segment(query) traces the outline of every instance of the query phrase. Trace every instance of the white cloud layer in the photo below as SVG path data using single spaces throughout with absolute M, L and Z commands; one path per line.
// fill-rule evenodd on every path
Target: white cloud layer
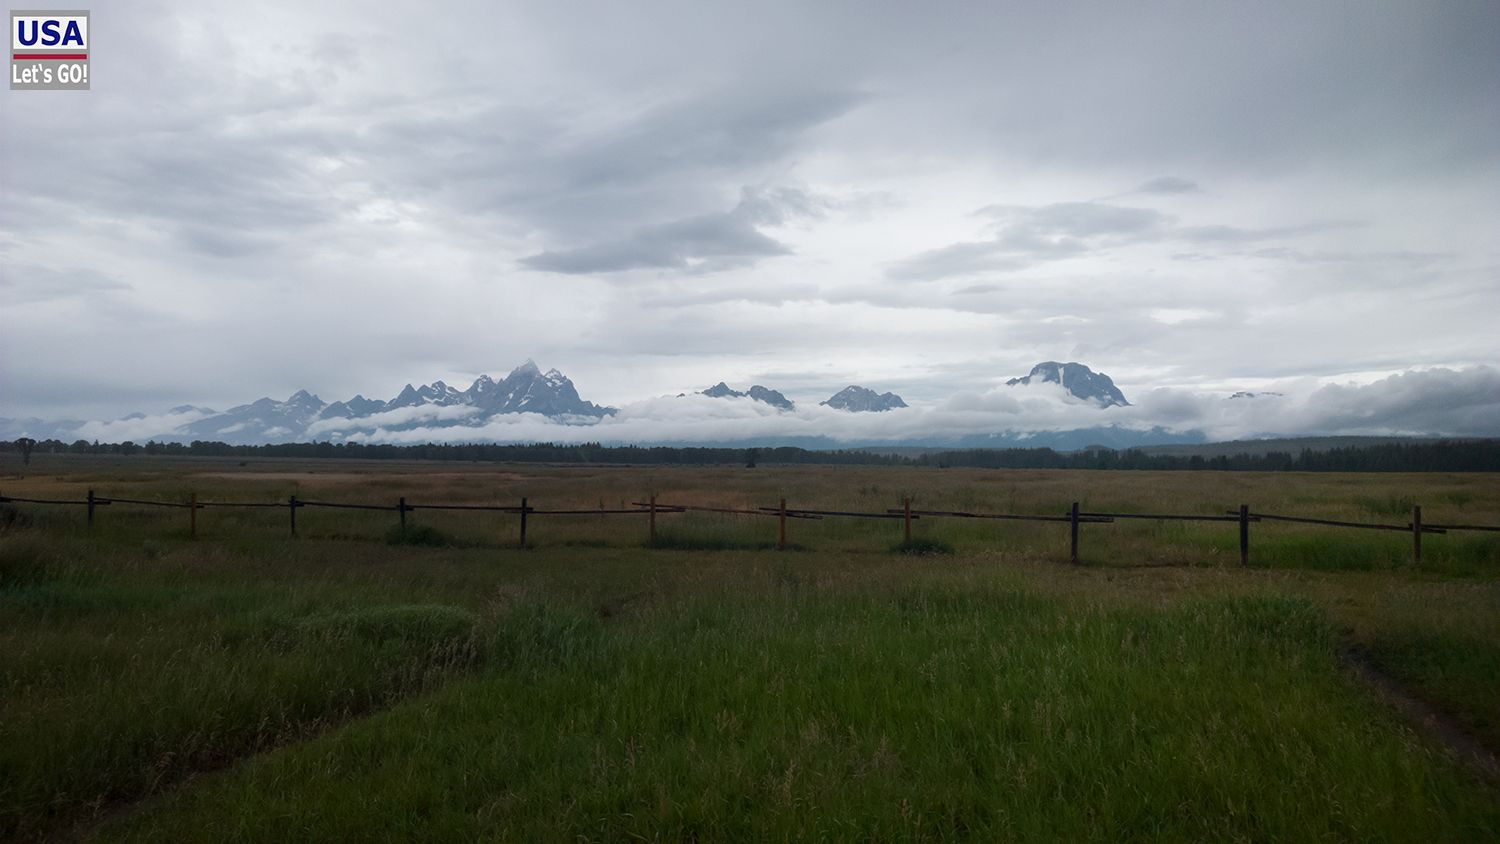
M 1134 406 L 1103 409 L 1070 396 L 1055 384 L 1039 384 L 960 393 L 938 403 L 877 413 L 849 413 L 807 403 L 788 413 L 747 398 L 714 399 L 698 395 L 655 398 L 622 406 L 618 414 L 589 425 L 562 425 L 532 413 L 496 416 L 474 427 L 390 427 L 397 419 L 357 427 L 348 440 L 407 444 L 434 441 L 663 443 L 739 442 L 780 438 L 824 437 L 843 444 L 874 442 L 941 442 L 1006 433 L 1023 435 L 1113 426 L 1139 431 L 1161 428 L 1174 433 L 1202 432 L 1210 441 L 1306 435 L 1500 436 L 1500 370 L 1486 366 L 1461 370 L 1438 369 L 1404 373 L 1367 384 L 1317 384 L 1309 379 L 1271 385 L 1284 395 L 1236 398 L 1163 387 L 1138 397 Z

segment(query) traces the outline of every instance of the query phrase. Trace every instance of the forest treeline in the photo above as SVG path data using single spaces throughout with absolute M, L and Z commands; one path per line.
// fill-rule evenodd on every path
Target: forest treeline
M 1387 443 L 1313 450 L 1213 457 L 1151 454 L 1139 449 L 1094 448 L 1062 453 L 1048 448 L 979 449 L 938 451 L 907 457 L 871 450 L 811 450 L 794 447 L 739 448 L 612 446 L 597 444 L 429 444 L 405 445 L 319 442 L 257 445 L 233 445 L 216 441 L 123 443 L 36 441 L 30 450 L 32 456 L 49 454 L 172 455 L 245 458 L 313 458 L 378 460 L 382 459 L 577 464 L 658 464 L 755 466 L 760 464 L 895 465 L 992 468 L 1354 472 L 1500 472 L 1500 439 Z M 4 442 L 0 450 L 18 451 L 17 442 Z

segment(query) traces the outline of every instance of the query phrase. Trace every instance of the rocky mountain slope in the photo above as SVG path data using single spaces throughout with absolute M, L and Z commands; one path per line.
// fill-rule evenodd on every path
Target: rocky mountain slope
M 1107 375 L 1095 372 L 1087 366 L 1076 362 L 1060 363 L 1053 360 L 1036 364 L 1027 376 L 1009 379 L 1006 384 L 1012 386 L 1036 383 L 1058 383 L 1071 395 L 1084 400 L 1094 402 L 1105 408 L 1115 406 L 1130 406 L 1130 403 Z
M 901 397 L 891 392 L 880 394 L 862 386 L 850 385 L 819 404 L 821 405 L 852 412 L 881 412 L 908 406 Z

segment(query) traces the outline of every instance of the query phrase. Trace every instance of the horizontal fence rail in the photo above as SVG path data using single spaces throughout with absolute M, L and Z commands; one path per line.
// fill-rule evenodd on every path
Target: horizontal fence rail
M 1257 514 L 1261 519 L 1275 521 L 1364 529 L 1409 532 L 1415 528 L 1412 522 L 1405 525 L 1396 525 L 1365 523 L 1267 514 Z M 1435 526 L 1429 526 L 1419 528 L 1424 532 L 1440 533 L 1445 532 Z
M 913 510 L 910 511 L 913 519 L 923 516 L 971 519 L 1053 522 L 1069 522 L 1073 519 L 1068 515 L 1054 516 L 1029 514 L 1010 514 L 978 513 L 958 511 Z M 1079 523 L 1108 523 L 1114 519 L 1081 513 L 1078 519 Z M 903 515 L 905 511 L 900 509 L 890 509 L 885 513 Z
M 603 516 L 626 515 L 647 516 L 649 545 L 656 545 L 656 518 L 662 515 L 700 512 L 777 518 L 779 523 L 778 548 L 787 548 L 786 527 L 788 520 L 822 520 L 826 518 L 902 520 L 905 544 L 912 543 L 912 523 L 923 518 L 964 519 L 1066 523 L 1070 526 L 1070 562 L 1079 563 L 1079 526 L 1083 524 L 1109 524 L 1121 520 L 1238 523 L 1241 565 L 1249 563 L 1249 524 L 1264 522 L 1280 522 L 1342 528 L 1404 532 L 1412 535 L 1414 562 L 1421 563 L 1421 536 L 1469 531 L 1500 532 L 1500 525 L 1423 524 L 1420 505 L 1412 508 L 1412 520 L 1405 524 L 1385 524 L 1252 512 L 1247 504 L 1224 515 L 1194 514 L 1111 513 L 1082 511 L 1076 501 L 1066 513 L 1056 515 L 913 509 L 909 497 L 903 507 L 871 512 L 788 507 L 785 498 L 775 507 L 738 508 L 658 502 L 653 494 L 646 502 L 631 502 L 629 507 L 567 508 L 549 509 L 530 506 L 526 497 L 518 505 L 463 503 L 410 503 L 402 496 L 395 505 L 302 500 L 293 495 L 285 501 L 198 501 L 195 493 L 186 502 L 99 496 L 91 489 L 83 500 L 42 498 L 0 495 L 0 503 L 76 506 L 86 506 L 88 526 L 94 525 L 95 508 L 114 504 L 185 509 L 189 511 L 190 535 L 197 536 L 197 510 L 208 508 L 283 508 L 288 510 L 291 536 L 297 536 L 297 510 L 308 507 L 398 513 L 401 530 L 405 531 L 408 513 L 420 510 L 492 512 L 519 516 L 520 547 L 526 547 L 527 518 L 538 516 Z

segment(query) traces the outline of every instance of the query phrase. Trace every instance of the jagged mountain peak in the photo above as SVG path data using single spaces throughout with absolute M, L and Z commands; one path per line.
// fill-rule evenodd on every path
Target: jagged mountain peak
M 514 369 L 502 380 L 495 381 L 487 376 L 481 376 L 463 396 L 467 402 L 477 406 L 486 414 L 519 412 L 534 413 L 556 418 L 579 417 L 597 417 L 614 414 L 614 410 L 582 400 L 571 380 L 555 367 L 544 373 L 534 360 L 528 358 L 524 363 Z
M 819 404 L 819 405 L 852 412 L 882 412 L 897 408 L 909 407 L 901 397 L 891 392 L 879 394 L 872 390 L 858 385 L 850 385 Z
M 752 385 L 748 391 L 742 392 L 729 387 L 726 382 L 721 381 L 700 393 L 711 398 L 742 398 L 747 397 L 773 406 L 785 410 L 794 410 L 795 404 L 779 391 L 760 385 Z
M 1035 365 L 1027 376 L 1009 379 L 1006 386 L 1026 385 L 1033 383 L 1058 383 L 1072 396 L 1088 401 L 1094 402 L 1105 408 L 1113 406 L 1130 406 L 1130 403 L 1107 375 L 1101 372 L 1096 373 L 1087 366 L 1076 362 L 1061 363 L 1056 361 L 1045 361 Z
M 792 410 L 795 406 L 793 402 L 785 397 L 781 392 L 759 385 L 752 385 L 747 394 L 751 398 L 785 410 Z

